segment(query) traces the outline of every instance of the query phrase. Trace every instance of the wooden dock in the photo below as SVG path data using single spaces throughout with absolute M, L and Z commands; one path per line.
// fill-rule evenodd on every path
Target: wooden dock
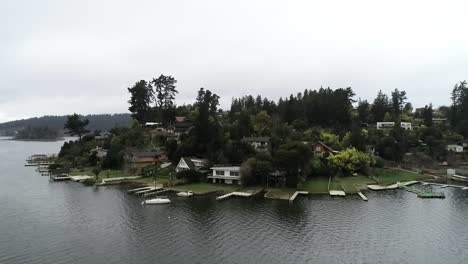
M 291 197 L 289 200 L 290 203 L 292 203 L 299 194 L 303 194 L 306 195 L 309 193 L 306 191 L 296 191 Z
M 457 185 L 445 184 L 429 182 L 420 182 L 424 185 L 434 185 L 442 187 L 440 188 L 445 188 L 449 187 L 454 188 L 461 188 L 463 190 L 468 190 L 468 187 L 467 186 Z
M 147 190 L 153 187 L 147 186 L 145 187 L 144 187 L 133 189 L 127 190 L 128 193 L 132 193 L 144 190 Z
M 363 199 L 361 200 L 368 201 L 368 199 L 362 192 L 358 192 L 358 195 Z
M 50 178 L 55 181 L 66 181 L 71 180 L 70 176 L 66 175 L 67 176 L 61 175 L 52 175 Z
M 160 187 L 150 187 L 149 189 L 138 191 L 133 193 L 136 195 L 143 195 L 148 193 L 155 192 L 163 189 Z
M 93 178 L 92 176 L 82 175 L 78 175 L 76 176 L 69 176 L 71 180 L 77 182 L 81 182 L 85 180 Z
M 398 188 L 398 184 L 394 184 L 386 186 L 378 185 L 367 185 L 367 188 L 374 191 L 387 190 L 397 189 Z
M 249 197 L 253 195 L 253 193 L 239 192 L 232 192 L 218 197 L 216 197 L 216 200 L 223 200 L 233 196 L 244 197 Z
M 346 196 L 346 193 L 344 191 L 336 190 L 329 190 L 329 195 L 332 196 L 337 196 L 341 197 Z
M 144 197 L 156 196 L 160 194 L 165 193 L 169 191 L 171 191 L 167 189 L 163 189 L 158 191 L 146 193 L 143 194 Z

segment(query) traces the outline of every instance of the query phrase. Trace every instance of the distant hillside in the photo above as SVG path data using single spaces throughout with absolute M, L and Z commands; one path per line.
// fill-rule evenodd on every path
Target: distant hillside
M 22 130 L 29 126 L 32 127 L 48 127 L 55 130 L 62 130 L 66 121 L 67 116 L 44 116 L 37 118 L 38 117 L 33 118 L 18 120 L 2 123 L 0 125 L 0 135 L 13 135 L 15 131 Z M 87 128 L 91 131 L 98 130 L 107 131 L 115 127 L 128 127 L 131 123 L 131 118 L 130 114 L 100 114 L 96 115 L 87 115 L 83 117 L 90 121 L 90 122 Z

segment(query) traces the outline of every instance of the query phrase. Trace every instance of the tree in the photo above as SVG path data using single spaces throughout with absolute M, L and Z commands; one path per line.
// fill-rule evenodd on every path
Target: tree
M 271 135 L 272 120 L 270 116 L 266 111 L 260 111 L 254 118 L 254 129 L 257 135 L 262 136 L 267 136 Z
M 89 123 L 88 119 L 81 120 L 79 115 L 75 113 L 72 115 L 67 117 L 67 120 L 63 128 L 67 130 L 67 132 L 66 133 L 71 135 L 72 136 L 77 136 L 79 137 L 79 141 L 81 144 L 82 140 L 82 136 L 90 131 L 86 129 L 86 127 Z
M 459 131 L 464 129 L 459 128 L 460 123 L 464 121 L 468 121 L 468 85 L 466 80 L 459 83 L 455 85 L 454 89 L 452 91 L 452 99 L 451 114 L 451 118 L 450 118 L 452 126 L 458 127 Z
M 145 121 L 146 116 L 151 108 L 150 104 L 154 96 L 151 84 L 147 83 L 144 79 L 139 81 L 132 87 L 127 89 L 131 95 L 131 97 L 129 101 L 130 105 L 129 110 L 132 114 L 132 117 L 136 119 L 142 125 Z
M 385 95 L 380 89 L 379 91 L 376 98 L 375 98 L 370 110 L 370 114 L 372 122 L 382 122 L 384 119 L 385 115 L 389 110 L 389 101 L 387 95 Z
M 432 104 L 429 104 L 424 107 L 422 115 L 423 116 L 424 124 L 425 126 L 430 127 L 433 125 L 433 111 Z
M 176 85 L 177 81 L 174 77 L 170 76 L 161 75 L 157 78 L 153 78 L 151 82 L 153 84 L 156 102 L 156 107 L 160 115 L 160 119 L 163 124 L 166 124 L 173 120 L 175 113 L 175 106 L 174 99 L 175 101 L 175 96 L 178 92 L 176 89 Z
M 278 168 L 286 173 L 286 185 L 292 188 L 296 188 L 298 183 L 301 178 L 305 176 L 305 168 L 308 162 L 312 155 L 310 148 L 301 142 L 291 142 L 287 144 L 281 145 L 279 149 L 276 153 L 274 157 L 274 165 Z
M 360 99 L 358 105 L 357 110 L 358 114 L 358 118 L 361 123 L 369 123 L 370 119 L 370 105 L 367 100 L 366 100 L 361 101 Z
M 401 114 L 405 103 L 407 98 L 406 96 L 406 92 L 404 91 L 400 91 L 396 89 L 392 92 L 392 96 L 391 105 L 392 109 L 393 121 L 398 122 L 402 121 L 401 120 Z
M 99 177 L 99 173 L 100 174 L 102 170 L 101 166 L 95 166 L 92 170 L 92 171 L 95 176 L 95 181 L 98 181 Z
M 331 166 L 338 170 L 342 175 L 352 174 L 358 172 L 365 172 L 369 166 L 370 162 L 370 158 L 366 153 L 361 152 L 354 148 L 349 148 L 334 155 L 331 155 L 327 158 Z

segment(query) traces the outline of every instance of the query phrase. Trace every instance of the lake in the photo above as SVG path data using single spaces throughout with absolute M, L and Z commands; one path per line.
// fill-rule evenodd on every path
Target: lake
M 166 205 L 141 206 L 142 198 L 128 195 L 123 187 L 86 187 L 76 182 L 53 182 L 35 172 L 34 167 L 24 167 L 25 159 L 33 153 L 57 153 L 64 142 L 28 142 L 0 140 L 0 263 L 222 263 L 452 263 L 468 263 L 468 191 L 449 188 L 441 189 L 446 195 L 446 199 L 420 199 L 414 194 L 400 190 L 379 192 L 366 192 L 369 202 L 364 202 L 356 195 L 340 198 L 331 198 L 327 196 L 300 196 L 292 205 L 284 201 L 268 200 L 261 198 L 249 199 L 235 198 L 217 202 L 213 196 L 182 198 L 171 196 L 173 203 Z

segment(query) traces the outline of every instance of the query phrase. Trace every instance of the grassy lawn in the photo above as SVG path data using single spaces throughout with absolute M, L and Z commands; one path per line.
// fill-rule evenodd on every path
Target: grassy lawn
M 374 169 L 371 175 L 377 180 L 379 184 L 384 185 L 388 185 L 393 184 L 397 182 L 402 182 L 406 181 L 419 180 L 429 179 L 432 177 L 425 175 L 424 175 L 414 172 L 405 171 L 388 169 L 378 168 L 374 168 Z
M 323 178 L 319 178 L 309 179 L 298 188 L 299 190 L 306 191 L 313 194 L 324 194 L 324 193 L 328 194 L 328 185 L 329 179 L 324 177 Z
M 99 175 L 100 178 L 109 178 L 122 177 L 129 176 L 125 174 L 123 170 L 102 170 Z M 77 175 L 82 175 L 95 176 L 93 172 L 92 173 L 92 168 L 84 168 L 82 169 L 71 169 L 70 171 L 70 175 L 74 176 Z
M 173 190 L 178 191 L 191 191 L 195 193 L 196 194 L 204 194 L 217 191 L 230 192 L 232 192 L 240 189 L 240 186 L 236 185 L 215 184 L 209 183 L 194 183 L 192 184 L 178 185 L 170 188 Z
M 337 180 L 344 189 L 345 193 L 357 193 L 358 191 L 367 189 L 367 185 L 370 184 L 375 184 L 375 181 L 366 176 L 362 175 L 359 175 L 355 176 L 340 177 Z

